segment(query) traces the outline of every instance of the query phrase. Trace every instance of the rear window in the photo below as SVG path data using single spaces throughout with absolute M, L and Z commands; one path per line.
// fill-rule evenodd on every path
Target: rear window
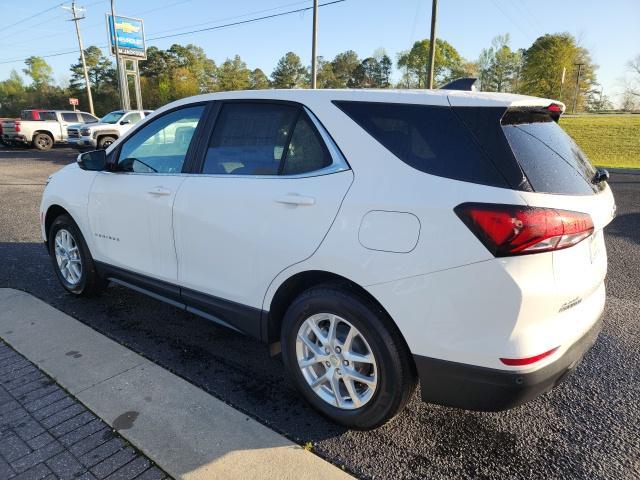
M 420 171 L 430 174 L 458 180 L 500 187 L 507 186 L 504 178 L 475 141 L 469 131 L 449 107 L 388 103 L 357 102 L 335 101 L 336 105 L 375 139 L 406 164 Z
M 508 111 L 502 119 L 502 129 L 516 158 L 534 191 L 557 194 L 584 195 L 592 194 L 604 187 L 604 183 L 595 186 L 592 181 L 595 171 L 585 154 L 564 130 L 547 115 L 541 115 L 535 112 Z

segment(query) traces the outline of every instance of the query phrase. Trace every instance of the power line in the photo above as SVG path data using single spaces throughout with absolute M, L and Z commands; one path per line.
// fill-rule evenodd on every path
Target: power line
M 22 19 L 12 23 L 11 24 L 4 27 L 0 28 L 0 30 L 3 30 L 8 29 L 20 24 L 28 21 L 43 14 L 56 9 L 63 5 L 63 3 L 59 3 L 52 7 L 39 12 Z
M 152 37 L 147 40 L 155 40 L 178 37 L 190 34 L 198 33 L 220 29 L 243 24 L 253 23 L 259 21 L 283 16 L 306 11 L 311 10 L 315 7 L 311 6 L 279 13 L 264 16 L 246 20 L 239 21 L 222 25 L 173 34 L 169 35 Z M 323 4 L 319 4 L 318 7 L 322 7 L 344 2 L 347 0 L 334 0 Z
M 263 16 L 241 21 L 229 23 L 212 27 L 174 34 L 149 38 L 146 40 L 156 40 L 177 37 L 194 33 L 198 33 L 226 28 L 243 24 L 246 24 L 269 19 L 301 12 L 313 9 L 313 5 L 309 7 L 301 8 L 275 14 Z M 42 58 L 48 58 L 67 55 L 77 53 L 77 50 L 65 50 L 42 55 L 37 55 Z M 344 2 L 348 0 L 335 0 L 320 4 L 317 7 L 322 7 Z M 23 62 L 25 58 L 19 58 L 10 60 L 0 61 L 0 65 L 12 63 Z M 105 49 L 108 48 L 107 44 L 97 48 Z

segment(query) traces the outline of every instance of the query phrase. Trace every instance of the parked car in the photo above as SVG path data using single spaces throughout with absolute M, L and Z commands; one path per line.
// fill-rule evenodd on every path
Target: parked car
M 130 129 L 143 118 L 151 114 L 153 111 L 145 110 L 121 110 L 112 112 L 102 118 L 98 123 L 82 124 L 73 125 L 67 128 L 70 146 L 81 150 L 92 149 L 106 149 L 123 134 Z
M 552 388 L 574 368 L 597 336 L 605 301 L 606 256 L 603 229 L 615 215 L 615 205 L 605 171 L 594 169 L 577 145 L 555 122 L 565 107 L 557 101 L 516 95 L 459 91 L 271 90 L 220 93 L 179 100 L 159 110 L 105 150 L 86 153 L 51 177 L 41 202 L 42 233 L 61 285 L 75 296 L 94 296 L 111 280 L 269 343 L 273 353 L 280 352 L 294 385 L 308 402 L 333 421 L 352 427 L 370 429 L 388 421 L 406 404 L 419 378 L 424 401 L 474 410 L 501 410 L 523 403 Z
M 3 142 L 9 145 L 19 145 L 32 146 L 39 150 L 50 150 L 55 143 L 67 143 L 67 127 L 70 123 L 87 122 L 97 122 L 98 118 L 88 113 L 79 111 L 45 110 L 23 110 L 20 120 L 9 120 L 2 122 L 2 136 Z

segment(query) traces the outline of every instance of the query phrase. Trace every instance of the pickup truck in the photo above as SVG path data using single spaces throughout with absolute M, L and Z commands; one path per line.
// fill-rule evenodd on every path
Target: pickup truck
M 39 150 L 49 150 L 57 143 L 67 143 L 67 128 L 69 124 L 81 122 L 86 123 L 97 122 L 98 118 L 88 113 L 79 111 L 45 110 L 23 110 L 19 120 L 9 120 L 2 122 L 2 141 L 8 145 L 23 145 L 32 146 Z
M 97 123 L 77 125 L 72 125 L 68 127 L 68 141 L 69 145 L 80 150 L 91 149 L 106 149 L 135 124 L 143 118 L 151 114 L 153 111 L 145 110 L 120 110 L 111 112 L 106 115 Z

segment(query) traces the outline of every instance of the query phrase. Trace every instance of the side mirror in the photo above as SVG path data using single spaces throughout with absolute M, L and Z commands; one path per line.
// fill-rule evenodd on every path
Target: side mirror
M 132 123 L 128 120 L 124 120 L 119 123 L 122 125 L 126 125 Z
M 77 158 L 77 162 L 80 168 L 84 170 L 91 171 L 101 171 L 106 169 L 107 163 L 107 158 L 105 150 L 97 150 L 79 154 Z

